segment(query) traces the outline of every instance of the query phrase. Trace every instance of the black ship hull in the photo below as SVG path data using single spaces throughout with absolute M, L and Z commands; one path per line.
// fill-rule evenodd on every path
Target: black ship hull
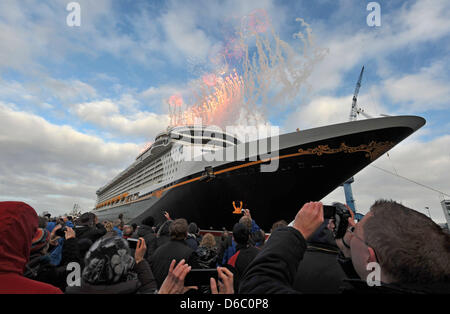
M 263 230 L 269 231 L 273 223 L 281 219 L 291 221 L 305 202 L 320 200 L 349 178 L 353 176 L 411 134 L 425 123 L 424 119 L 417 117 L 391 117 L 371 120 L 381 120 L 379 125 L 372 123 L 367 127 L 358 128 L 358 124 L 364 126 L 364 121 L 353 122 L 357 125 L 354 131 L 341 132 L 331 126 L 304 131 L 312 134 L 305 134 L 314 140 L 309 142 L 301 141 L 296 145 L 285 147 L 281 144 L 277 159 L 279 160 L 278 170 L 273 172 L 260 172 L 260 166 L 267 161 L 262 157 L 255 161 L 246 160 L 227 163 L 213 168 L 214 175 L 208 176 L 201 172 L 195 173 L 175 182 L 169 187 L 132 203 L 122 205 L 102 211 L 95 211 L 100 220 L 117 218 L 119 213 L 123 213 L 126 221 L 139 223 L 146 217 L 152 215 L 158 224 L 164 220 L 163 212 L 168 211 L 172 218 L 185 218 L 190 222 L 195 222 L 203 229 L 221 230 L 225 226 L 229 231 L 242 215 L 235 214 L 241 206 L 250 209 L 253 218 Z M 280 143 L 285 140 L 292 141 L 301 131 L 280 136 Z M 330 132 L 328 137 L 319 136 L 325 131 Z

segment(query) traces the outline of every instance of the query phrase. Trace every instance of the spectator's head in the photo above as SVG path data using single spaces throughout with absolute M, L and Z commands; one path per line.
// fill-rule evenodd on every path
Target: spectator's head
M 51 215 L 48 211 L 44 211 L 42 215 L 42 216 L 47 218 L 49 221 L 51 217 Z
M 155 223 L 154 218 L 153 216 L 149 216 L 147 217 L 143 220 L 142 221 L 142 225 L 148 226 L 149 227 L 153 227 Z
M 200 245 L 201 246 L 210 248 L 214 248 L 216 245 L 215 237 L 210 233 L 206 233 L 203 237 L 201 242 Z
M 114 227 L 120 228 L 122 221 L 120 219 L 116 219 L 115 221 L 114 219 L 113 226 Z
M 137 229 L 138 227 L 139 226 L 135 223 L 134 223 L 131 225 L 132 227 L 134 233 Z
M 38 227 L 41 228 L 45 229 L 47 227 L 48 219 L 45 217 L 38 217 Z
M 128 237 L 132 235 L 133 233 L 133 228 L 129 225 L 124 225 L 123 230 L 123 236 L 128 236 Z
M 169 228 L 170 235 L 172 240 L 182 240 L 186 239 L 187 236 L 188 226 L 186 219 L 182 218 L 173 221 Z
M 255 246 L 261 247 L 260 246 L 264 245 L 265 241 L 266 234 L 265 233 L 263 230 L 260 230 L 252 234 L 252 238 L 255 243 Z
M 247 226 L 242 223 L 238 223 L 234 225 L 233 230 L 233 238 L 237 244 L 243 245 L 247 245 L 249 238 L 249 230 Z
M 169 236 L 170 234 L 170 227 L 173 222 L 172 220 L 167 220 L 161 225 L 157 233 L 157 237 L 165 236 Z
M 191 222 L 188 227 L 188 233 L 192 234 L 197 235 L 199 231 L 199 229 L 196 223 L 192 222 Z
M 244 225 L 248 228 L 246 229 L 251 230 L 252 223 L 252 219 L 250 217 L 246 216 L 242 216 L 239 221 L 239 223 L 245 224 Z
M 0 272 L 7 273 L 11 272 L 22 275 L 29 258 L 32 244 L 32 240 L 38 227 L 38 216 L 33 208 L 22 202 L 0 202 Z
M 92 285 L 109 285 L 137 278 L 136 274 L 131 271 L 134 265 L 134 259 L 130 254 L 130 250 L 126 240 L 117 236 L 113 236 L 111 237 L 105 237 L 98 240 L 91 246 L 85 257 L 85 267 L 82 274 L 83 280 Z
M 83 226 L 93 227 L 95 224 L 95 214 L 89 212 L 81 215 L 77 222 L 78 225 Z
M 50 236 L 50 232 L 47 230 L 42 228 L 38 228 L 32 240 L 31 250 L 30 253 L 33 254 L 40 253 L 44 255 L 46 254 L 49 247 Z
M 368 262 L 378 262 L 381 267 L 381 281 L 387 283 L 393 282 L 402 283 L 430 283 L 450 280 L 450 236 L 444 233 L 441 228 L 428 217 L 420 213 L 393 201 L 379 200 L 373 204 L 368 214 L 358 223 L 347 241 L 350 245 L 352 261 L 356 271 L 362 279 L 366 278 L 370 271 L 365 270 Z
M 271 233 L 275 231 L 277 229 L 281 227 L 285 227 L 289 224 L 284 220 L 280 220 L 276 222 L 272 225 L 271 232 Z

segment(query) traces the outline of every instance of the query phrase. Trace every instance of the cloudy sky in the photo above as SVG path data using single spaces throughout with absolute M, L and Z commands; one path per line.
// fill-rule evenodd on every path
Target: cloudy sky
M 167 99 L 188 90 L 205 74 L 216 73 L 222 65 L 214 61 L 218 53 L 227 51 L 229 64 L 239 69 L 241 55 L 234 47 L 243 24 L 253 26 L 257 33 L 269 32 L 300 55 L 309 49 L 319 55 L 286 58 L 299 68 L 297 84 L 288 105 L 272 107 L 262 103 L 266 121 L 286 131 L 348 121 L 353 90 L 362 65 L 365 71 L 358 102 L 368 114 L 411 114 L 423 116 L 427 121 L 426 126 L 376 161 L 374 165 L 450 195 L 450 58 L 450 2 L 444 0 L 378 1 L 381 9 L 381 26 L 371 28 L 367 23 L 367 0 L 278 1 L 272 0 L 199 1 L 150 1 L 114 0 L 78 1 L 81 9 L 80 27 L 67 25 L 67 0 L 44 1 L 1 0 L 0 9 L 0 200 L 19 200 L 27 202 L 39 212 L 49 210 L 55 215 L 70 211 L 76 202 L 86 211 L 94 206 L 97 189 L 130 164 L 148 142 L 169 124 Z M 439 193 L 369 166 L 354 177 L 353 190 L 357 208 L 364 214 L 377 198 L 391 198 L 428 215 L 427 206 L 434 221 L 444 222 Z M 341 187 L 323 199 L 327 202 L 345 200 Z M 255 16 L 261 17 L 256 24 L 248 22 Z

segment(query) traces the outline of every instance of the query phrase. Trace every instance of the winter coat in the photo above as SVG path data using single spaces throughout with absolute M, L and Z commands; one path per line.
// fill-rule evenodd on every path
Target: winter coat
M 215 268 L 217 267 L 218 255 L 218 251 L 216 247 L 211 247 L 213 248 L 203 246 L 199 246 L 195 252 L 196 258 L 199 268 L 206 269 Z
M 159 289 L 160 287 L 167 276 L 169 269 L 169 267 L 173 259 L 175 259 L 177 264 L 183 259 L 193 268 L 198 268 L 195 256 L 191 253 L 195 252 L 183 242 L 185 241 L 171 240 L 160 247 L 150 256 L 149 261 Z
M 230 269 L 233 273 L 234 277 L 234 283 L 233 281 L 235 291 L 238 291 L 239 285 L 243 275 L 244 275 L 246 270 L 249 265 L 258 254 L 260 250 L 251 245 L 244 246 L 239 244 L 236 247 L 236 252 L 228 261 L 226 267 Z
M 199 243 L 196 236 L 194 234 L 188 233 L 187 237 L 185 241 L 186 244 L 195 251 L 197 250 Z
M 34 209 L 28 205 L 22 202 L 0 202 L 0 293 L 18 293 L 23 294 L 27 293 L 38 294 L 62 294 L 61 290 L 51 285 L 24 277 L 23 274 L 25 267 L 29 260 L 32 240 L 38 226 L 38 217 Z
M 264 247 L 248 266 L 240 284 L 239 293 L 246 294 L 288 294 L 299 293 L 292 288 L 292 286 L 299 265 L 307 248 L 307 244 L 301 233 L 297 230 L 291 227 L 282 227 L 273 232 Z
M 302 261 L 299 265 L 293 286 L 295 290 L 303 293 L 318 294 L 334 294 L 339 293 L 342 283 L 346 276 L 338 262 L 337 259 L 339 252 L 338 248 L 329 244 L 317 243 L 308 243 L 308 246 Z
M 147 258 L 156 251 L 157 245 L 157 240 L 156 235 L 152 227 L 144 225 L 140 225 L 137 231 L 137 238 L 141 237 L 144 238 L 147 248 L 145 258 Z
M 379 286 L 369 286 L 365 280 L 355 279 L 344 279 L 342 287 L 341 285 L 340 292 L 343 294 L 359 294 L 357 295 L 366 294 L 416 294 L 450 294 L 450 282 L 434 282 L 422 284 L 387 284 L 383 283 Z

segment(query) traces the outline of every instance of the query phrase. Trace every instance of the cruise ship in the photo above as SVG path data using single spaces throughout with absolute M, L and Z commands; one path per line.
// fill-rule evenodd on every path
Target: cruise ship
M 148 216 L 153 216 L 157 224 L 165 220 L 163 213 L 167 211 L 173 219 L 184 218 L 191 222 L 196 222 L 202 229 L 229 230 L 239 220 L 242 208 L 249 208 L 252 216 L 261 228 L 268 231 L 274 222 L 283 219 L 290 222 L 304 203 L 321 199 L 424 125 L 426 120 L 417 116 L 389 116 L 330 125 L 265 138 L 264 150 L 251 148 L 261 147 L 260 140 L 240 141 L 238 136 L 215 129 L 213 133 L 205 126 L 183 126 L 171 127 L 156 136 L 154 143 L 139 155 L 133 163 L 96 192 L 97 202 L 93 211 L 100 220 L 115 220 L 121 213 L 127 223 L 139 223 Z M 211 158 L 211 156 L 225 156 L 234 158 Z M 187 150 L 194 153 L 193 155 L 185 154 Z

